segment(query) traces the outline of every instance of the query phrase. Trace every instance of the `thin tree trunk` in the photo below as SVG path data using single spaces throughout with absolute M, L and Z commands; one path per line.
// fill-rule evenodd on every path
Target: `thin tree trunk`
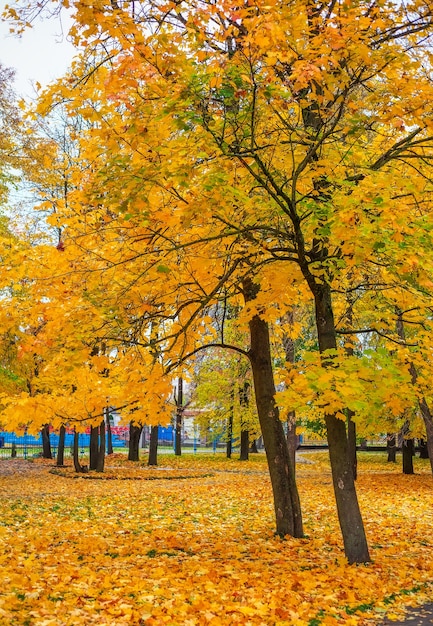
M 89 470 L 96 470 L 98 462 L 99 450 L 99 426 L 91 426 L 90 432 L 89 455 Z
M 180 456 L 181 454 L 181 437 L 182 427 L 183 405 L 183 378 L 178 376 L 178 381 L 176 399 L 176 405 L 175 428 L 175 455 Z
M 354 412 L 349 409 L 348 408 L 346 412 L 347 416 L 348 438 L 348 448 L 349 462 L 352 468 L 354 478 L 355 482 L 357 478 L 357 460 L 356 437 L 356 426 L 353 420 Z
M 42 440 L 43 454 L 43 458 L 48 459 L 53 459 L 52 455 L 50 439 L 49 426 L 48 424 L 45 424 L 41 430 Z
M 81 466 L 79 458 L 79 434 L 78 434 L 75 429 L 74 433 L 73 452 L 73 456 L 74 468 L 77 473 L 83 473 L 87 471 L 87 467 L 85 466 Z
M 387 462 L 391 462 L 395 463 L 396 461 L 396 452 L 397 450 L 396 437 L 395 433 L 387 433 L 387 451 L 388 453 Z
M 158 428 L 157 424 L 156 426 L 151 426 L 149 445 L 149 449 L 148 466 L 157 466 L 158 435 Z
M 229 413 L 227 423 L 226 446 L 226 457 L 230 459 L 232 455 L 233 426 L 234 399 L 234 391 L 233 386 L 230 393 L 230 402 Z
M 249 430 L 248 430 L 244 428 L 241 430 L 240 445 L 240 453 L 239 460 L 244 461 L 248 461 L 249 459 Z
M 360 563 L 370 561 L 369 551 L 355 487 L 355 483 L 352 465 L 349 459 L 348 441 L 345 421 L 338 419 L 334 413 L 325 414 L 325 419 L 334 491 L 336 500 L 338 516 L 344 544 L 345 554 L 350 563 Z M 329 284 L 316 284 L 314 290 L 316 323 L 319 347 L 324 367 L 332 366 L 332 357 L 327 356 L 328 351 L 335 351 L 337 346 L 331 293 Z
M 239 460 L 244 461 L 249 461 L 249 436 L 248 421 L 246 420 L 241 411 L 241 426 L 240 449 L 240 455 Z M 240 403 L 241 409 L 246 409 L 249 407 L 250 383 L 247 381 L 245 381 L 239 392 Z
M 139 461 L 139 449 L 140 439 L 143 428 L 142 426 L 133 424 L 131 420 L 129 431 L 129 445 L 128 460 L 136 462 Z
M 413 458 L 414 454 L 414 438 L 408 439 L 403 439 L 402 446 L 402 468 L 403 474 L 414 474 Z
M 296 451 L 298 442 L 296 432 L 296 416 L 295 411 L 288 411 L 286 422 L 287 426 L 287 433 L 286 438 L 290 457 L 293 465 L 294 471 L 296 471 Z M 295 342 L 287 333 L 283 338 L 283 342 L 285 353 L 285 362 L 291 365 L 295 363 Z M 290 310 L 285 316 L 285 320 L 289 325 L 293 326 L 294 322 L 294 310 Z
M 254 439 L 251 444 L 249 451 L 249 452 L 254 454 L 257 453 L 258 453 L 257 442 L 257 441 L 258 440 Z
M 105 465 L 106 441 L 106 433 L 105 418 L 100 422 L 99 431 L 99 440 L 98 455 L 96 469 L 97 472 L 103 472 Z
M 64 457 L 65 439 L 66 429 L 64 425 L 60 425 L 59 435 L 59 439 L 56 464 L 59 468 L 64 466 Z
M 105 411 L 106 422 L 107 442 L 107 455 L 109 455 L 113 454 L 112 435 L 111 425 L 110 418 L 110 411 L 108 406 Z
M 294 411 L 290 411 L 287 415 L 287 427 L 286 440 L 288 448 L 289 455 L 291 459 L 294 470 L 296 472 L 296 452 L 298 445 L 298 438 L 296 432 L 296 415 Z
M 303 537 L 302 517 L 299 496 L 295 479 L 294 470 L 289 454 L 284 432 L 275 401 L 275 388 L 272 364 L 268 323 L 255 314 L 249 323 L 250 333 L 250 350 L 249 354 L 253 375 L 258 415 L 265 447 L 271 482 L 273 492 L 277 534 L 281 536 L 290 535 L 296 537 Z M 249 279 L 245 279 L 243 285 L 244 297 L 246 302 L 254 300 L 260 288 Z

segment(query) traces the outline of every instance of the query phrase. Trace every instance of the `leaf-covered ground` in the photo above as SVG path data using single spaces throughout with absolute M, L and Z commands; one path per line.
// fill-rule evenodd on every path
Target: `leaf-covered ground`
M 155 476 L 155 480 L 127 480 L 129 463 L 122 462 L 121 480 L 113 480 L 117 471 L 113 466 L 106 469 L 112 480 L 70 480 L 64 476 L 51 474 L 52 462 L 0 461 L 0 578 L 0 622 L 1 626 L 125 625 L 264 625 L 269 626 L 337 624 L 373 624 L 386 615 L 398 617 L 404 605 L 415 605 L 433 597 L 433 482 L 428 461 L 417 460 L 415 476 L 401 476 L 399 466 L 389 466 L 382 455 L 361 455 L 358 488 L 373 560 L 368 566 L 348 566 L 344 559 L 334 506 L 330 473 L 324 452 L 304 456 L 310 463 L 300 463 L 297 470 L 305 523 L 306 539 L 283 541 L 275 537 L 270 486 L 263 455 L 247 463 L 210 456 L 161 457 L 159 470 L 133 467 L 129 475 Z M 169 475 L 185 478 L 181 480 L 166 480 Z

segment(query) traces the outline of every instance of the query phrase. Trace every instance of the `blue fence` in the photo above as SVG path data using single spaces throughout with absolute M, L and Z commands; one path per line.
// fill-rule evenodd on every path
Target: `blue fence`
M 42 455 L 42 438 L 41 434 L 35 436 L 30 434 L 22 434 L 0 431 L 0 458 L 18 457 L 23 458 L 38 457 Z M 207 442 L 201 441 L 197 438 L 182 437 L 182 447 L 186 450 L 190 450 L 195 452 L 199 449 L 216 451 L 216 449 L 225 445 L 217 439 Z M 112 432 L 112 445 L 114 449 L 127 448 L 129 444 L 129 432 L 128 428 L 113 427 Z M 158 446 L 168 448 L 174 448 L 174 430 L 172 426 L 158 427 Z M 80 433 L 78 439 L 80 455 L 87 454 L 90 442 L 90 433 Z M 74 437 L 73 433 L 65 433 L 65 456 L 72 456 L 73 441 Z M 59 440 L 58 433 L 50 432 L 50 442 L 52 455 L 56 457 Z M 150 429 L 148 428 L 143 431 L 141 447 L 146 449 L 149 445 Z

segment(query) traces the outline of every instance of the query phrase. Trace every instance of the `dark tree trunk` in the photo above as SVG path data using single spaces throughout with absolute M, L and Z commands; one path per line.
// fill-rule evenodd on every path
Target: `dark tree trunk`
M 349 409 L 347 411 L 348 441 L 348 452 L 349 462 L 352 468 L 354 479 L 355 481 L 357 478 L 357 460 L 356 437 L 356 426 L 353 420 L 354 412 Z
M 254 439 L 251 444 L 249 451 L 251 453 L 258 453 L 257 442 L 257 441 L 258 440 Z
M 244 428 L 241 430 L 240 445 L 240 453 L 239 460 L 244 461 L 248 461 L 249 459 L 249 431 Z
M 129 445 L 128 460 L 133 461 L 139 461 L 139 449 L 140 439 L 143 428 L 142 426 L 133 424 L 131 420 L 129 431 Z
M 98 454 L 96 468 L 95 468 L 97 472 L 103 472 L 105 465 L 106 441 L 106 433 L 105 418 L 100 422 L 99 431 L 99 441 Z
M 231 410 L 227 421 L 227 431 L 226 452 L 226 457 L 230 459 L 232 455 L 232 449 L 233 427 L 233 414 Z
M 240 455 L 239 459 L 242 461 L 249 461 L 249 434 L 248 423 L 241 413 L 241 426 L 240 449 Z M 249 401 L 250 393 L 250 383 L 246 380 L 243 385 L 239 391 L 239 395 L 241 408 L 246 409 L 248 408 L 250 400 Z
M 230 459 L 232 455 L 233 428 L 234 399 L 234 391 L 232 386 L 230 394 L 230 402 L 229 413 L 227 421 L 226 445 L 226 457 Z
M 295 480 L 294 469 L 290 458 L 283 428 L 279 416 L 278 408 L 275 403 L 275 388 L 272 365 L 268 324 L 256 314 L 249 322 L 251 344 L 249 353 L 253 376 L 258 415 L 265 447 L 270 476 L 273 492 L 277 534 L 281 536 L 290 535 L 296 537 L 303 537 L 302 517 L 299 496 Z M 243 285 L 245 302 L 255 299 L 259 289 L 250 279 L 245 279 Z
M 345 421 L 338 418 L 332 412 L 325 416 L 328 443 L 334 490 L 336 500 L 338 516 L 341 529 L 346 557 L 350 563 L 360 563 L 370 561 L 370 557 L 367 542 L 356 491 L 352 465 L 349 459 L 348 441 Z M 331 294 L 329 285 L 315 283 L 313 292 L 315 300 L 315 310 L 319 349 L 322 356 L 322 363 L 324 367 L 332 366 L 332 357 L 327 356 L 328 351 L 335 351 L 337 346 Z
M 157 424 L 156 426 L 151 426 L 149 445 L 149 449 L 148 466 L 157 466 L 158 435 L 158 428 Z
M 176 405 L 175 428 L 175 455 L 180 456 L 181 454 L 181 437 L 182 427 L 183 405 L 183 381 L 182 377 L 178 377 L 178 381 L 176 399 Z
M 287 434 L 286 436 L 289 453 L 293 466 L 295 472 L 296 470 L 296 452 L 298 444 L 298 441 L 296 433 L 296 416 L 295 411 L 290 411 L 287 415 L 286 423 L 287 425 Z M 295 364 L 295 342 L 288 334 L 283 337 L 283 342 L 285 353 L 285 360 L 287 364 Z M 285 320 L 291 327 L 294 323 L 294 312 L 292 309 L 285 317 Z
M 428 449 L 426 440 L 422 439 L 420 439 L 419 442 L 419 446 L 420 458 L 424 459 L 428 459 L 429 457 Z
M 296 434 L 296 416 L 294 411 L 290 411 L 287 416 L 287 431 L 286 438 L 288 449 L 289 455 L 291 459 L 294 470 L 296 472 L 296 452 L 298 445 L 298 438 Z
M 105 413 L 106 421 L 107 443 L 107 455 L 109 455 L 113 454 L 112 435 L 111 425 L 110 418 L 110 412 L 108 406 Z
M 396 461 L 396 454 L 397 448 L 396 437 L 395 433 L 387 433 L 387 450 L 388 454 L 387 461 L 395 463 Z
M 63 425 L 60 427 L 59 434 L 59 439 L 57 455 L 57 460 L 56 464 L 59 468 L 64 466 L 64 459 L 65 439 L 66 429 Z
M 79 459 L 79 435 L 75 430 L 74 434 L 73 451 L 73 456 L 74 468 L 77 473 L 82 473 L 87 471 L 87 467 L 85 466 L 81 466 Z
M 431 468 L 433 474 L 433 417 L 431 414 L 430 409 L 426 402 L 424 398 L 420 403 L 422 414 L 426 429 L 427 443 L 428 454 L 430 461 Z
M 96 470 L 98 462 L 99 450 L 99 426 L 92 426 L 90 430 L 89 458 L 89 470 Z
M 403 474 L 414 474 L 413 460 L 414 452 L 414 439 L 412 438 L 410 439 L 403 439 L 402 446 L 402 466 Z
M 41 430 L 42 440 L 43 454 L 43 458 L 48 459 L 53 459 L 52 455 L 50 439 L 49 426 L 47 423 Z

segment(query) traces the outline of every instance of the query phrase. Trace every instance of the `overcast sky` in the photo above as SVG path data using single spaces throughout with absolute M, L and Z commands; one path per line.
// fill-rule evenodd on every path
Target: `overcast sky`
M 35 92 L 32 86 L 36 81 L 44 86 L 54 79 L 62 75 L 68 67 L 74 55 L 74 48 L 67 40 L 67 31 L 70 23 L 67 15 L 64 15 L 62 24 L 59 19 L 36 21 L 32 29 L 28 30 L 19 38 L 9 35 L 9 25 L 0 20 L 0 61 L 4 66 L 14 68 L 16 72 L 15 89 L 18 94 L 27 97 L 34 97 Z M 0 0 L 0 14 L 8 1 Z

